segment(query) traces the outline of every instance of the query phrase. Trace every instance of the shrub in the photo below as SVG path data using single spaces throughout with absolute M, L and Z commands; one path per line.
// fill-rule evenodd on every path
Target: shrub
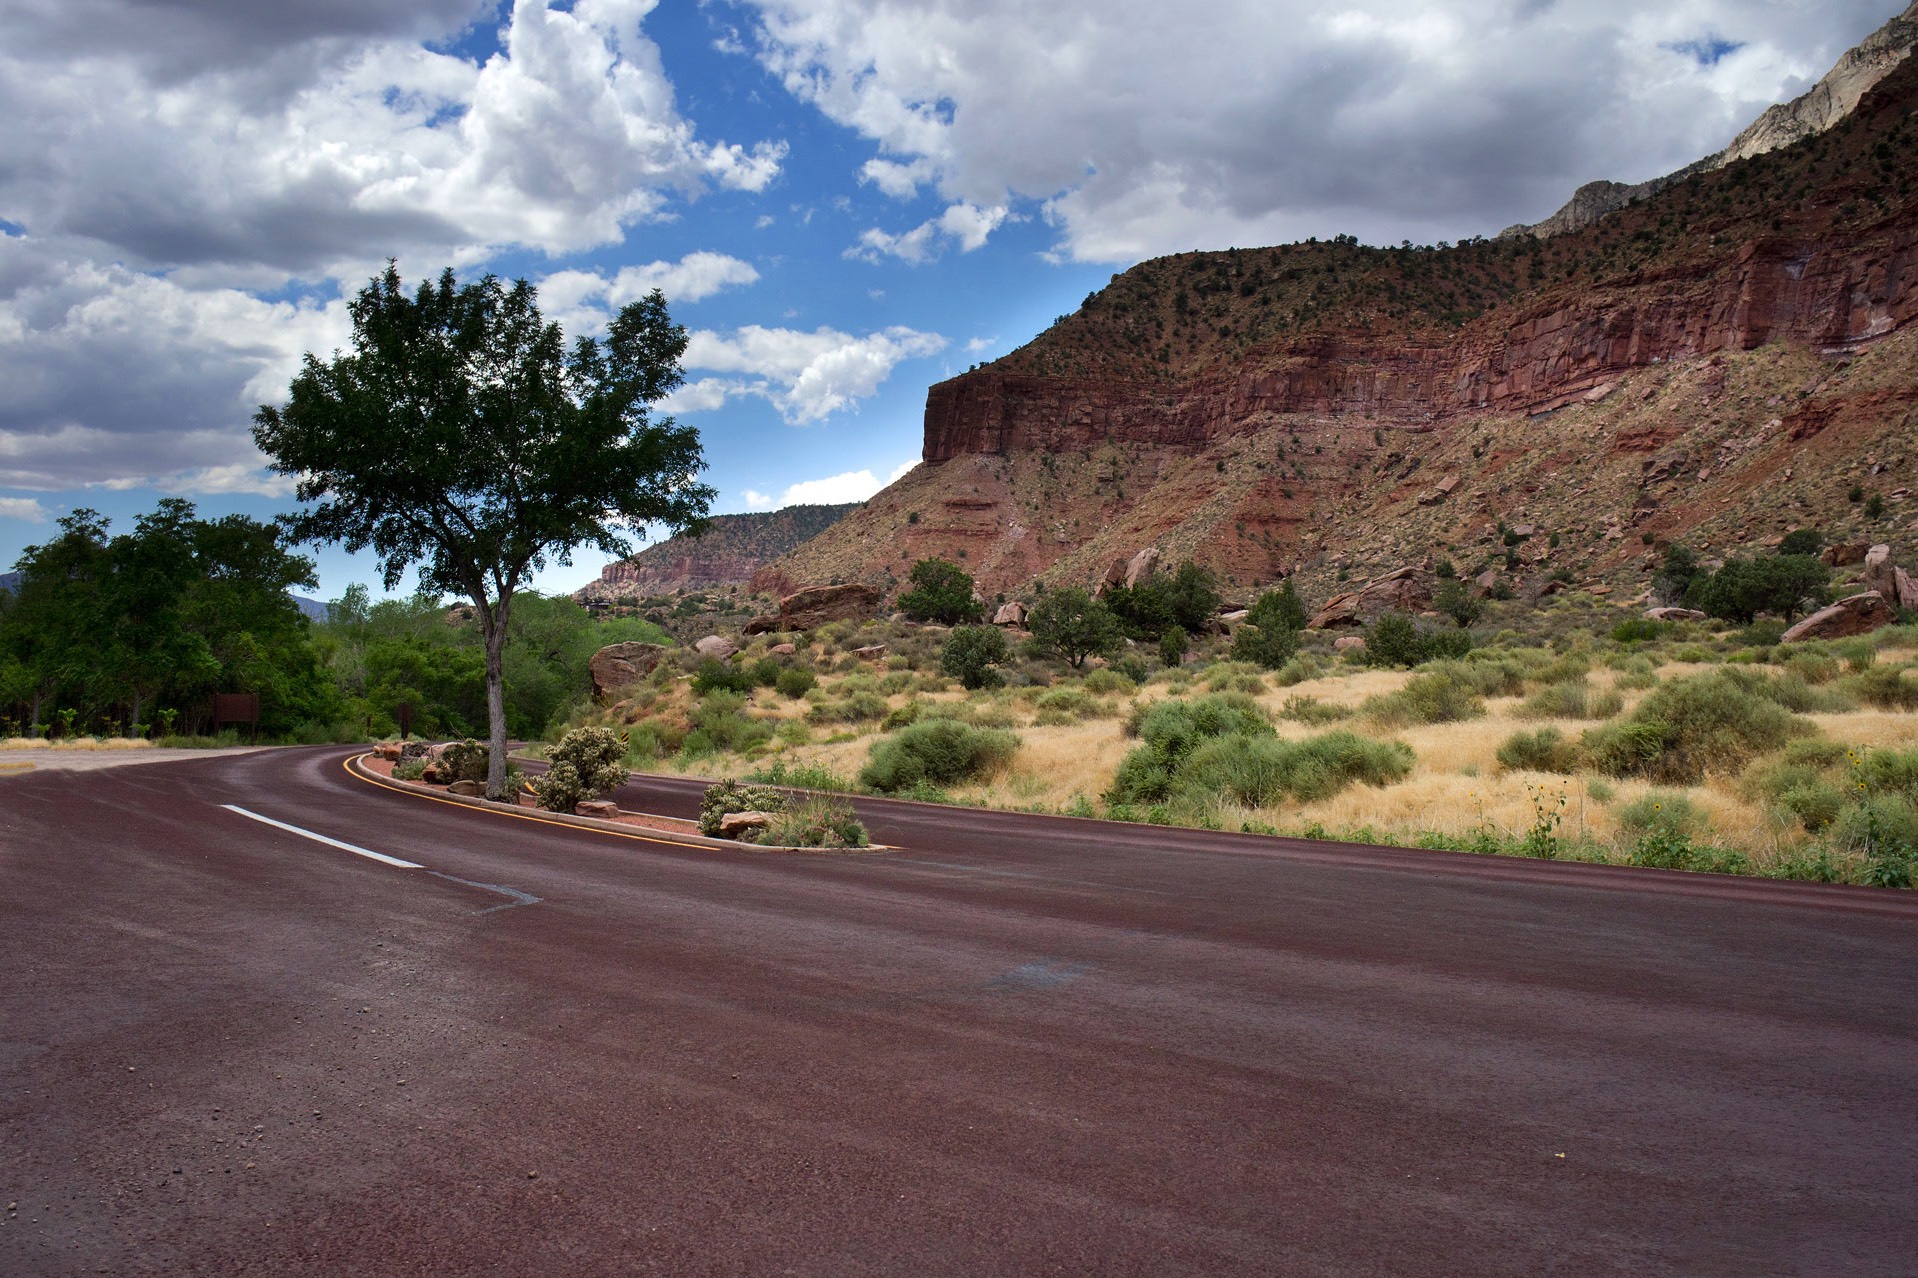
M 835 723 L 857 723 L 881 719 L 889 712 L 886 698 L 874 691 L 859 690 L 842 699 L 825 701 L 813 706 L 807 713 L 807 721 L 820 724 Z
M 1032 646 L 1038 653 L 1057 657 L 1076 669 L 1081 667 L 1089 656 L 1113 654 L 1122 645 L 1123 637 L 1119 621 L 1106 605 L 1081 588 L 1069 587 L 1048 591 L 1028 613 L 1028 626 L 1033 635 Z
M 1789 672 L 1775 679 L 1768 680 L 1763 690 L 1770 698 L 1788 710 L 1797 713 L 1839 713 L 1857 708 L 1855 701 L 1841 689 L 1816 687 L 1794 672 Z
M 1294 695 L 1287 698 L 1279 712 L 1281 718 L 1309 725 L 1316 726 L 1342 721 L 1351 718 L 1355 712 L 1348 707 L 1324 702 L 1315 697 L 1303 695 Z
M 1871 665 L 1845 678 L 1843 685 L 1861 700 L 1880 709 L 1909 711 L 1918 709 L 1918 667 L 1902 666 Z
M 1589 701 L 1589 690 L 1583 679 L 1547 685 L 1531 695 L 1515 710 L 1518 717 L 1528 719 L 1545 719 L 1562 718 L 1579 719 L 1587 717 Z
M 1666 682 L 1648 695 L 1627 719 L 1588 731 L 1583 738 L 1584 751 L 1597 769 L 1618 776 L 1635 775 L 1662 782 L 1691 784 L 1702 780 L 1708 770 L 1735 771 L 1758 755 L 1779 748 L 1795 736 L 1809 734 L 1813 729 L 1731 671 L 1721 670 Z
M 1234 660 L 1250 663 L 1272 671 L 1287 664 L 1298 651 L 1300 633 L 1309 618 L 1290 581 L 1277 589 L 1264 592 L 1248 612 L 1245 622 L 1234 635 L 1232 653 Z
M 1272 674 L 1273 685 L 1281 688 L 1288 687 L 1317 678 L 1325 671 L 1317 658 L 1308 653 L 1300 653 L 1289 660 Z
M 950 625 L 978 621 L 982 615 L 982 606 L 974 596 L 974 578 L 955 565 L 935 558 L 916 562 L 907 577 L 913 588 L 898 595 L 897 606 L 906 616 L 919 621 L 934 621 Z
M 1189 637 L 1183 628 L 1175 626 L 1166 631 L 1160 636 L 1158 648 L 1161 663 L 1169 667 L 1181 664 L 1189 647 Z
M 744 752 L 771 739 L 774 731 L 773 724 L 745 715 L 746 696 L 737 692 L 714 691 L 695 706 L 690 714 L 691 728 L 680 747 L 687 754 L 695 757 L 720 751 Z
M 1137 691 L 1137 682 L 1121 671 L 1109 668 L 1091 670 L 1084 678 L 1083 685 L 1088 692 L 1101 695 L 1118 693 L 1129 696 Z
M 1256 665 L 1235 660 L 1216 664 L 1205 674 L 1205 684 L 1211 692 L 1237 692 L 1256 695 L 1264 691 L 1264 678 Z
M 490 745 L 470 739 L 448 743 L 441 752 L 440 761 L 441 767 L 450 781 L 486 782 L 490 761 Z
M 768 845 L 817 848 L 862 848 L 870 845 L 868 831 L 857 818 L 850 803 L 842 798 L 826 795 L 813 795 L 776 814 L 773 821 L 755 841 Z
M 750 693 L 757 685 L 752 668 L 737 665 L 711 657 L 705 657 L 699 663 L 690 682 L 695 694 L 703 696 L 716 691 Z
M 1062 725 L 1076 723 L 1086 719 L 1111 715 L 1112 711 L 1109 705 L 1096 699 L 1082 687 L 1067 686 L 1047 690 L 1039 694 L 1032 702 L 1037 713 L 1036 722 L 1041 725 Z
M 780 670 L 775 679 L 774 686 L 781 695 L 791 699 L 801 699 L 816 686 L 817 680 L 811 671 L 798 667 L 788 667 Z
M 923 784 L 947 785 L 976 779 L 1007 765 L 1019 748 L 1019 739 L 1013 732 L 978 728 L 951 719 L 930 719 L 907 727 L 875 744 L 858 778 L 861 784 L 877 791 L 895 793 Z
M 766 786 L 749 786 L 733 780 L 727 780 L 708 787 L 702 797 L 698 825 L 700 832 L 709 837 L 719 837 L 720 819 L 734 813 L 751 811 L 775 814 L 784 811 L 787 801 L 782 791 Z
M 987 625 L 965 625 L 957 628 L 947 637 L 941 648 L 940 665 L 943 673 L 959 680 L 964 689 L 975 690 L 995 686 L 1003 681 L 999 668 L 1008 658 L 1009 650 L 1004 634 L 998 627 Z
M 396 779 L 404 781 L 422 781 L 426 766 L 426 760 L 422 757 L 413 757 L 400 759 L 394 764 L 391 775 Z
M 1576 771 L 1581 761 L 1581 753 L 1578 745 L 1564 736 L 1556 727 L 1546 727 L 1530 733 L 1521 731 L 1514 734 L 1498 747 L 1496 755 L 1500 764 L 1508 770 L 1531 770 L 1567 775 Z
M 1630 644 L 1659 639 L 1669 627 L 1650 618 L 1639 617 L 1623 620 L 1612 628 L 1611 637 L 1614 641 L 1623 644 Z
M 1368 698 L 1362 710 L 1379 722 L 1388 726 L 1456 722 L 1478 717 L 1487 713 L 1484 702 L 1469 680 L 1455 670 L 1448 669 L 1414 675 L 1399 691 Z
M 1170 798 L 1175 773 L 1188 754 L 1205 741 L 1227 735 L 1272 736 L 1274 732 L 1262 708 L 1247 695 L 1226 693 L 1186 700 L 1173 699 L 1135 708 L 1126 725 L 1126 734 L 1139 737 L 1144 744 L 1130 752 L 1120 764 L 1107 803 L 1153 803 Z
M 533 783 L 539 805 L 548 811 L 573 813 L 579 803 L 617 788 L 627 780 L 626 743 L 605 728 L 581 727 L 568 732 L 551 751 L 548 771 Z
M 1422 628 L 1410 617 L 1394 611 L 1379 616 L 1366 631 L 1365 661 L 1374 666 L 1407 668 L 1444 658 L 1463 658 L 1472 648 L 1471 636 L 1465 630 L 1438 631 Z
M 1172 787 L 1174 794 L 1190 799 L 1221 794 L 1247 806 L 1270 806 L 1288 796 L 1307 802 L 1329 797 L 1357 781 L 1381 786 L 1404 778 L 1416 761 L 1412 749 L 1402 743 L 1377 741 L 1346 731 L 1337 731 L 1293 743 L 1272 737 L 1237 734 L 1211 739 L 1197 746 L 1177 768 Z

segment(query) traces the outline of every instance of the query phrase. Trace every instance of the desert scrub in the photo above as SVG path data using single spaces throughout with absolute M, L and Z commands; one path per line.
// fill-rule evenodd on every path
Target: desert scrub
M 1170 798 L 1175 774 L 1188 755 L 1205 741 L 1228 736 L 1269 737 L 1276 735 L 1263 709 L 1251 697 L 1238 693 L 1224 693 L 1187 700 L 1173 699 L 1135 708 L 1126 725 L 1126 735 L 1139 737 L 1143 744 L 1129 752 L 1122 761 L 1106 798 L 1108 804 L 1156 803 Z
M 422 757 L 413 757 L 400 759 L 394 764 L 391 774 L 395 779 L 406 781 L 422 781 L 427 761 Z
M 1218 662 L 1205 672 L 1204 679 L 1206 688 L 1213 692 L 1234 692 L 1256 695 L 1262 692 L 1265 686 L 1262 671 L 1257 665 L 1240 661 Z
M 779 694 L 790 699 L 801 699 L 816 686 L 816 677 L 810 670 L 795 666 L 788 666 L 780 670 L 775 679 L 774 685 Z
M 1019 748 L 1019 737 L 1010 731 L 978 728 L 952 719 L 928 719 L 909 726 L 875 744 L 858 778 L 860 784 L 878 792 L 895 793 L 925 786 L 941 786 L 980 779 L 1007 766 Z
M 1794 713 L 1841 713 L 1856 709 L 1857 702 L 1843 690 L 1835 687 L 1821 687 L 1809 682 L 1793 669 L 1769 681 L 1765 691 L 1777 703 Z
M 1289 797 L 1305 802 L 1324 799 L 1358 782 L 1381 786 L 1403 779 L 1416 761 L 1412 748 L 1396 741 L 1378 741 L 1340 730 L 1299 741 L 1283 741 L 1273 736 L 1234 734 L 1208 740 L 1195 747 L 1176 767 L 1172 780 L 1173 797 L 1191 801 L 1219 794 L 1248 807 L 1270 807 Z
M 1033 700 L 1036 724 L 1042 726 L 1065 726 L 1096 718 L 1112 717 L 1116 712 L 1112 704 L 1093 696 L 1083 686 L 1062 686 L 1041 691 Z
M 471 739 L 449 743 L 441 750 L 440 763 L 450 781 L 465 781 L 486 782 L 490 762 L 490 745 Z
M 1716 670 L 1669 681 L 1651 692 L 1626 718 L 1585 732 L 1582 745 L 1593 767 L 1614 776 L 1637 776 L 1664 784 L 1696 784 L 1709 772 L 1737 772 L 1754 758 L 1782 747 L 1794 737 L 1811 734 L 1815 729 L 1767 696 L 1740 672 Z
M 773 740 L 774 728 L 770 723 L 752 718 L 745 713 L 746 697 L 737 692 L 714 691 L 707 694 L 691 711 L 691 729 L 682 741 L 681 753 L 690 759 L 727 751 L 745 753 Z
M 1295 694 L 1286 698 L 1279 711 L 1279 717 L 1311 726 L 1321 726 L 1350 719 L 1356 713 L 1348 707 L 1324 702 L 1314 696 Z
M 1517 717 L 1525 719 L 1610 719 L 1623 709 L 1623 697 L 1615 691 L 1593 692 L 1582 676 L 1576 680 L 1548 684 L 1529 696 L 1515 711 Z
M 1503 768 L 1514 771 L 1527 770 L 1567 775 L 1577 771 L 1582 762 L 1582 753 L 1577 743 L 1567 738 L 1556 727 L 1545 727 L 1533 732 L 1518 731 L 1509 737 L 1497 748 L 1496 757 Z
M 1124 673 L 1110 668 L 1099 668 L 1088 672 L 1083 682 L 1085 690 L 1096 695 L 1106 695 L 1117 694 L 1129 697 L 1137 691 L 1138 684 Z
M 1483 716 L 1486 712 L 1485 703 L 1470 677 L 1447 662 L 1445 667 L 1413 675 L 1399 691 L 1368 698 L 1361 708 L 1363 713 L 1385 727 L 1458 722 Z
M 806 716 L 808 721 L 815 724 L 858 723 L 882 719 L 888 712 L 888 701 L 877 692 L 860 689 L 838 699 L 821 700 L 809 709 Z
M 732 779 L 709 786 L 702 796 L 698 825 L 700 832 L 709 837 L 719 837 L 721 818 L 739 812 L 781 813 L 786 807 L 786 796 L 779 790 L 766 786 L 744 785 Z
M 1319 677 L 1325 672 L 1325 665 L 1311 653 L 1299 653 L 1279 667 L 1271 676 L 1274 685 L 1280 688 L 1290 687 Z
M 776 846 L 815 848 L 863 848 L 870 845 L 868 831 L 856 817 L 850 802 L 840 797 L 819 793 L 802 799 L 774 815 L 771 824 L 759 834 L 754 842 Z
M 1841 686 L 1860 700 L 1879 709 L 1902 711 L 1918 710 L 1918 666 L 1869 665 L 1842 679 Z
M 579 803 L 617 788 L 627 780 L 626 756 L 627 743 L 605 728 L 581 727 L 568 732 L 550 752 L 548 771 L 532 784 L 540 807 L 550 811 L 572 814 Z

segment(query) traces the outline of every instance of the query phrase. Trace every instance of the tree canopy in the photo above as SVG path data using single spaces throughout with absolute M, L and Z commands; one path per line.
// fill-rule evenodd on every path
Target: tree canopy
M 962 569 L 944 560 L 933 558 L 916 562 L 907 577 L 913 588 L 901 593 L 896 601 L 900 610 L 913 620 L 938 622 L 949 625 L 979 621 L 984 611 L 974 594 L 974 579 Z
M 687 333 L 672 322 L 659 290 L 620 309 L 602 339 L 580 338 L 568 353 L 561 328 L 541 317 L 534 287 L 522 279 L 507 287 L 492 275 L 460 287 L 450 269 L 408 297 L 391 262 L 354 300 L 352 350 L 324 362 L 309 352 L 282 408 L 262 406 L 253 435 L 277 471 L 298 478 L 297 496 L 310 506 L 287 521 L 297 538 L 375 552 L 389 589 L 418 563 L 422 589 L 451 592 L 472 601 L 482 631 L 491 758 L 487 792 L 501 795 L 507 747 L 501 663 L 513 598 L 533 573 L 584 545 L 624 557 L 647 524 L 682 530 L 704 516 L 714 492 L 696 479 L 704 464 L 697 432 L 649 409 L 679 385 Z
M 1027 623 L 1033 637 L 1033 645 L 1041 651 L 1057 656 L 1077 670 L 1089 656 L 1108 655 L 1118 650 L 1125 639 L 1119 621 L 1106 605 L 1081 588 L 1068 587 L 1048 591 L 1029 611 Z

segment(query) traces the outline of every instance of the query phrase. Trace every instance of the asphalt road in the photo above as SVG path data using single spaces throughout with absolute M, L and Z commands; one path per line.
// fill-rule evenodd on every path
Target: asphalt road
M 689 850 L 396 796 L 346 775 L 340 749 L 304 749 L 79 774 L 45 770 L 0 781 L 0 1274 L 1707 1274 L 1910 1275 L 1918 1265 L 1918 896 L 1348 847 L 899 805 L 865 809 L 888 853 L 840 857 Z M 404 869 L 249 818 L 224 804 L 419 865 Z M 688 807 L 693 787 L 657 781 L 625 797 Z

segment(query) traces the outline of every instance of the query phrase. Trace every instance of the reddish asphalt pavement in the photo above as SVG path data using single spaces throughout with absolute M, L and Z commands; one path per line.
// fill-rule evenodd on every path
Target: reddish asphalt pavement
M 605 1274 L 1910 1275 L 1918 1270 L 1918 895 L 1475 858 L 889 804 L 863 808 L 886 853 L 836 857 L 675 848 L 400 796 L 347 775 L 337 747 L 0 780 L 0 1274 Z M 623 797 L 687 811 L 691 784 L 648 780 Z M 223 804 L 419 865 L 403 869 L 252 819 Z

